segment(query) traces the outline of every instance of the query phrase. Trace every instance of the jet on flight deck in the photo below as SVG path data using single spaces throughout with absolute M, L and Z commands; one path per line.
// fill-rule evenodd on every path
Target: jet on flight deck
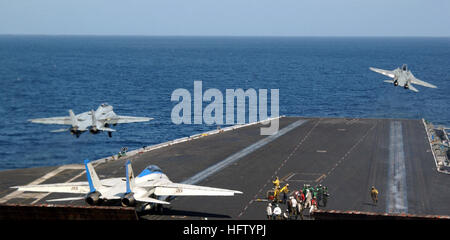
M 90 205 L 106 204 L 110 200 L 120 200 L 123 206 L 134 206 L 138 211 L 142 210 L 159 209 L 165 204 L 171 204 L 167 202 L 177 196 L 234 196 L 234 194 L 243 194 L 240 191 L 176 183 L 171 182 L 167 176 L 155 165 L 151 165 L 146 168 L 135 178 L 130 161 L 125 164 L 126 178 L 112 178 L 100 180 L 89 160 L 85 160 L 85 165 L 87 182 L 75 182 L 51 184 L 28 185 L 11 187 L 16 188 L 20 191 L 59 193 L 85 194 L 84 196 L 46 200 L 49 202 L 70 201 L 83 199 Z
M 120 116 L 115 113 L 112 106 L 105 103 L 99 106 L 96 111 L 92 110 L 88 112 L 85 112 L 75 115 L 73 111 L 69 109 L 69 116 L 62 117 L 40 118 L 27 120 L 34 123 L 49 124 L 71 125 L 71 127 L 67 129 L 61 129 L 50 131 L 53 132 L 61 132 L 68 131 L 74 135 L 78 138 L 80 134 L 88 130 L 93 134 L 96 134 L 102 131 L 107 131 L 110 138 L 115 130 L 108 127 L 111 125 L 114 125 L 123 123 L 144 122 L 152 120 L 153 118 L 142 117 Z
M 405 88 L 405 89 L 409 89 L 415 92 L 420 92 L 411 84 L 415 84 L 431 88 L 437 88 L 436 86 L 426 82 L 420 80 L 414 77 L 414 76 L 409 69 L 408 69 L 406 64 L 403 64 L 401 68 L 398 68 L 391 71 L 370 67 L 370 70 L 382 74 L 394 79 L 390 80 L 386 80 L 383 82 L 392 83 L 396 86 L 401 86 Z

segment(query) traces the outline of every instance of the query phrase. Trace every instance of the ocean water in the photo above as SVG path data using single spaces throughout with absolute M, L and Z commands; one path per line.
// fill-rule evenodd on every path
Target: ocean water
M 127 146 L 130 150 L 214 129 L 217 126 L 199 125 L 176 125 L 171 122 L 170 114 L 175 102 L 170 101 L 171 93 L 178 88 L 185 88 L 193 92 L 193 81 L 203 80 L 203 89 L 216 88 L 225 93 L 225 89 L 280 89 L 280 114 L 292 116 L 350 117 L 379 118 L 424 118 L 438 124 L 450 126 L 449 98 L 450 92 L 450 38 L 343 38 L 207 37 L 136 37 L 92 36 L 0 36 L 0 82 L 3 86 L 0 92 L 0 169 L 8 169 L 80 163 L 86 158 L 96 159 L 117 153 L 122 146 Z M 26 119 L 68 115 L 68 108 L 78 113 L 95 109 L 103 102 L 111 104 L 118 115 L 144 116 L 156 118 L 148 123 L 124 124 L 113 127 L 117 130 L 110 139 L 106 133 L 95 135 L 84 133 L 78 139 L 67 133 L 50 133 L 61 126 L 28 123 Z M 416 77 L 436 85 L 439 89 L 429 89 L 418 86 L 418 94 L 384 83 L 385 77 L 369 70 L 370 66 L 386 69 L 393 69 L 404 63 L 408 65 Z

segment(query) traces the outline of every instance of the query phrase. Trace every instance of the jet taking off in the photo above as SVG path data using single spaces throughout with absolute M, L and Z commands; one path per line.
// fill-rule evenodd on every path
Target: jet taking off
M 69 110 L 69 116 L 63 117 L 55 117 L 47 118 L 31 119 L 27 120 L 35 123 L 48 124 L 52 124 L 71 125 L 71 127 L 67 129 L 61 129 L 50 131 L 53 132 L 60 132 L 69 131 L 78 138 L 80 134 L 88 130 L 93 134 L 97 134 L 101 131 L 107 131 L 110 138 L 115 130 L 110 128 L 109 129 L 109 125 L 114 125 L 122 123 L 144 122 L 152 120 L 154 118 L 141 117 L 119 116 L 113 111 L 113 107 L 107 104 L 101 104 L 96 111 L 93 110 L 76 115 L 74 113 L 72 110 Z
M 405 89 L 409 89 L 415 92 L 420 92 L 411 84 L 417 84 L 426 87 L 433 88 L 437 88 L 436 86 L 426 82 L 420 80 L 414 77 L 414 76 L 409 69 L 408 69 L 406 64 L 403 64 L 402 67 L 391 71 L 370 67 L 370 70 L 382 74 L 391 78 L 393 78 L 393 80 L 386 80 L 383 82 L 392 83 L 395 85 L 393 86 L 399 86 L 399 85 L 405 88 Z
M 85 165 L 87 182 L 77 182 L 50 184 L 16 186 L 11 188 L 16 188 L 20 191 L 59 193 L 64 193 L 85 194 L 85 196 L 47 200 L 48 202 L 71 201 L 84 199 L 90 205 L 99 205 L 105 203 L 109 200 L 120 200 L 123 206 L 134 206 L 138 210 L 148 210 L 160 207 L 164 204 L 170 204 L 168 201 L 172 198 L 178 196 L 234 196 L 234 194 L 242 194 L 242 192 L 233 190 L 175 183 L 171 182 L 167 176 L 155 165 L 151 165 L 146 168 L 135 178 L 130 161 L 125 164 L 126 178 L 112 178 L 100 180 L 89 160 L 85 160 Z

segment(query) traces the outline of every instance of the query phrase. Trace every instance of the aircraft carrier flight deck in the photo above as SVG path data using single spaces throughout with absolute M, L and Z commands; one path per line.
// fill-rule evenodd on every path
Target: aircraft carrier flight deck
M 130 159 L 137 174 L 150 164 L 158 165 L 173 182 L 187 183 L 242 191 L 244 193 L 229 197 L 177 197 L 167 206 L 161 214 L 143 215 L 142 219 L 266 219 L 267 193 L 273 186 L 272 181 L 278 176 L 282 185 L 288 183 L 290 191 L 298 190 L 305 184 L 321 184 L 328 187 L 330 196 L 325 210 L 357 211 L 381 213 L 394 213 L 399 212 L 421 215 L 450 215 L 450 175 L 438 172 L 423 120 L 389 119 L 315 118 L 281 117 L 279 133 L 271 136 L 260 136 L 260 123 L 214 134 L 205 134 L 200 137 L 112 160 L 94 162 L 94 166 L 100 178 L 125 177 L 125 162 Z M 19 192 L 9 187 L 20 185 L 87 181 L 82 158 L 79 165 L 70 165 L 0 171 L 0 204 L 47 204 L 46 200 L 74 196 L 69 194 Z M 371 186 L 375 186 L 379 192 L 379 204 L 372 204 L 370 193 Z M 59 204 L 88 206 L 82 199 Z

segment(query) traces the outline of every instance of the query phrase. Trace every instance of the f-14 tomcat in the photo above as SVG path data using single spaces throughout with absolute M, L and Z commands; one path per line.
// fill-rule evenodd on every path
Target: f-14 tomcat
M 125 164 L 126 174 L 126 178 L 112 178 L 100 180 L 89 160 L 84 161 L 86 172 L 88 182 L 77 182 L 16 186 L 11 188 L 16 188 L 20 191 L 62 193 L 85 194 L 84 196 L 46 200 L 49 202 L 70 201 L 83 199 L 90 205 L 96 205 L 105 204 L 111 200 L 120 200 L 123 206 L 134 206 L 138 211 L 154 209 L 162 209 L 162 205 L 169 204 L 170 200 L 177 196 L 234 196 L 234 194 L 243 194 L 240 191 L 176 183 L 171 182 L 167 176 L 155 165 L 151 165 L 146 168 L 135 178 L 130 161 Z
M 115 130 L 108 127 L 111 125 L 125 123 L 144 122 L 152 120 L 153 118 L 142 117 L 120 116 L 113 111 L 113 107 L 105 103 L 99 106 L 96 111 L 93 110 L 75 115 L 73 111 L 69 109 L 69 116 L 33 119 L 27 120 L 35 123 L 48 124 L 52 124 L 71 125 L 71 127 L 67 129 L 61 129 L 50 131 L 53 132 L 61 132 L 68 131 L 77 137 L 82 133 L 89 130 L 92 134 L 96 134 L 103 131 L 107 131 L 110 138 Z
M 426 82 L 420 80 L 414 77 L 414 76 L 409 69 L 408 69 L 406 64 L 403 64 L 401 68 L 398 68 L 391 71 L 370 67 L 370 70 L 382 74 L 394 79 L 390 80 L 386 80 L 383 82 L 391 83 L 395 85 L 393 86 L 401 86 L 405 88 L 405 89 L 409 89 L 415 92 L 420 92 L 411 84 L 415 84 L 431 88 L 437 88 L 436 86 Z

